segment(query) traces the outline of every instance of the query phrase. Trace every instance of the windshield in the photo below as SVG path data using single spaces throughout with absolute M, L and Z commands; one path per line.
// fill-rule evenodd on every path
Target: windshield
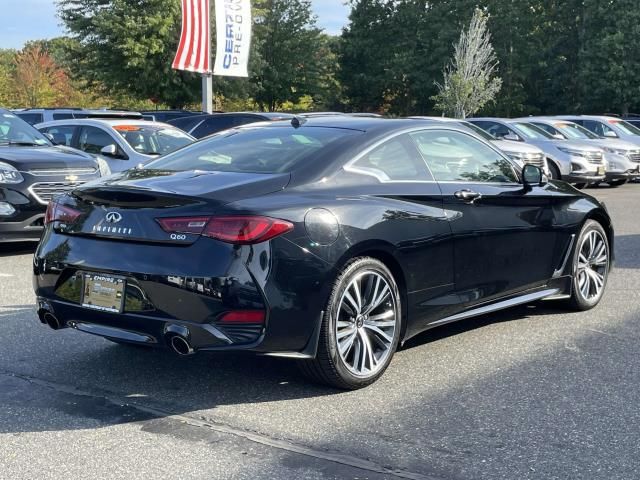
M 473 124 L 469 122 L 460 122 L 462 125 L 470 129 L 479 136 L 485 140 L 490 141 L 498 140 L 494 136 L 490 134 L 486 131 L 476 125 Z
M 640 135 L 640 129 L 629 123 L 625 121 L 621 120 L 610 120 L 607 122 L 617 127 L 626 134 L 633 135 Z
M 163 155 L 174 151 L 194 141 L 192 137 L 177 128 L 165 126 L 129 125 L 117 125 L 113 127 L 127 142 L 136 152 L 147 155 Z
M 570 139 L 584 140 L 585 139 L 598 139 L 599 137 L 593 133 L 581 126 L 574 123 L 568 122 L 559 122 L 552 125 Z
M 0 111 L 0 145 L 10 145 L 14 144 L 32 146 L 47 146 L 51 144 L 47 138 L 32 126 L 12 113 Z
M 144 168 L 181 171 L 190 170 L 265 173 L 280 173 L 289 172 L 321 150 L 340 139 L 360 132 L 344 129 L 321 127 L 294 128 L 290 127 L 255 127 L 230 130 L 195 143 L 167 156 L 147 164 Z
M 538 127 L 532 124 L 528 123 L 517 122 L 510 125 L 517 131 L 517 132 L 527 139 L 532 140 L 554 140 L 554 137 Z

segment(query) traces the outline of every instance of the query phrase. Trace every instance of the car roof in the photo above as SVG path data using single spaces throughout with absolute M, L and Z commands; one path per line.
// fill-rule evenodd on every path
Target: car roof
M 618 121 L 623 120 L 619 117 L 615 117 L 603 115 L 559 115 L 554 117 L 560 119 L 567 119 L 574 118 L 578 119 L 597 120 L 603 121 L 614 120 Z
M 371 131 L 390 132 L 414 127 L 418 124 L 422 124 L 425 126 L 442 126 L 442 122 L 424 119 L 409 119 L 405 118 L 395 119 L 390 119 L 371 117 L 355 117 L 346 115 L 342 116 L 326 116 L 294 117 L 298 119 L 301 127 L 312 127 L 341 128 L 366 132 Z M 237 128 L 255 128 L 256 126 L 273 127 L 277 127 L 292 126 L 293 117 L 291 120 L 283 120 L 272 122 L 263 122 L 244 125 Z
M 143 120 L 131 119 L 102 119 L 88 118 L 86 119 L 76 119 L 56 120 L 47 122 L 43 122 L 35 125 L 38 128 L 43 127 L 69 125 L 103 126 L 112 127 L 123 125 L 142 126 L 151 126 L 177 128 L 172 125 L 167 124 L 167 123 Z

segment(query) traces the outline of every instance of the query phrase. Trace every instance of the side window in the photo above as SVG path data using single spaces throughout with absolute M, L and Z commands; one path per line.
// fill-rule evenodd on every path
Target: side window
M 583 120 L 583 126 L 594 133 L 599 136 L 604 137 L 607 132 L 612 132 L 615 137 L 618 137 L 614 130 L 608 126 L 604 123 L 599 121 L 589 120 Z
M 517 133 L 506 126 L 499 123 L 487 121 L 479 121 L 475 123 L 490 134 L 497 138 L 502 138 L 508 135 L 513 135 L 519 137 Z
M 79 148 L 88 153 L 95 154 L 99 154 L 102 148 L 108 145 L 117 145 L 117 142 L 106 132 L 96 127 L 92 127 L 83 127 L 79 137 Z
M 436 180 L 441 181 L 457 181 L 503 183 L 514 183 L 518 181 L 510 162 L 493 149 L 471 136 L 460 132 L 445 130 L 426 130 L 411 134 L 427 164 Z
M 71 119 L 73 118 L 73 114 L 71 113 L 53 113 L 53 119 L 56 120 L 62 120 Z
M 76 127 L 72 126 L 53 126 L 40 130 L 44 133 L 50 134 L 53 138 L 53 142 L 58 145 L 62 145 L 71 146 L 73 136 L 75 132 Z
M 43 115 L 40 113 L 17 113 L 15 114 L 23 120 L 32 125 L 34 125 L 43 122 Z
M 205 136 L 210 135 L 214 133 L 231 128 L 236 126 L 236 119 L 231 116 L 225 116 L 220 118 L 216 117 L 210 118 L 206 120 L 193 131 L 191 134 L 197 138 L 201 138 Z
M 427 169 L 425 164 L 408 134 L 402 134 L 391 139 L 376 147 L 370 152 L 348 167 L 349 171 L 375 176 L 382 181 L 424 181 L 433 180 Z

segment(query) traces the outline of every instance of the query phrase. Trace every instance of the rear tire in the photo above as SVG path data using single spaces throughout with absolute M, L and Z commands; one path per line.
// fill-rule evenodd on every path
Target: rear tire
M 320 333 L 316 358 L 302 361 L 300 365 L 302 372 L 315 381 L 343 389 L 359 389 L 374 383 L 386 370 L 397 348 L 402 325 L 402 311 L 401 300 L 397 284 L 390 270 L 379 260 L 368 257 L 359 257 L 348 263 L 335 281 L 326 306 Z
M 593 220 L 587 220 L 581 232 L 573 256 L 573 268 L 572 273 L 573 277 L 571 289 L 571 298 L 567 301 L 567 305 L 571 310 L 583 311 L 592 309 L 599 303 L 603 296 L 606 286 L 610 269 L 610 248 L 606 233 L 600 223 Z

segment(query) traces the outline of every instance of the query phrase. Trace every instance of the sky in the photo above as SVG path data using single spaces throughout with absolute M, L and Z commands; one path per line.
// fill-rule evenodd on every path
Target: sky
M 20 49 L 27 40 L 50 38 L 62 35 L 64 31 L 56 15 L 55 0 L 0 0 L 2 5 L 0 17 L 0 48 L 11 48 Z M 331 34 L 337 34 L 347 22 L 348 8 L 343 4 L 345 0 L 312 0 L 314 10 L 318 17 L 318 26 Z

